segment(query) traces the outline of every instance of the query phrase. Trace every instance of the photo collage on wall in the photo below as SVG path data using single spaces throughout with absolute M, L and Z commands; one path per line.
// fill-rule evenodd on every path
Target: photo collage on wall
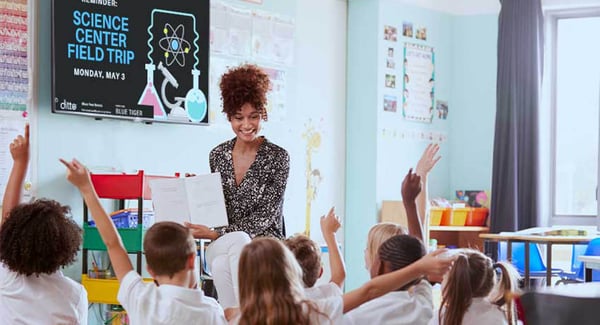
M 381 61 L 384 66 L 384 91 L 382 101 L 384 111 L 393 113 L 398 112 L 398 108 L 401 104 L 403 117 L 408 120 L 420 122 L 431 123 L 434 117 L 440 120 L 446 120 L 448 113 L 448 102 L 444 100 L 435 100 L 435 57 L 433 47 L 427 45 L 428 35 L 428 30 L 426 26 L 415 24 L 410 21 L 402 21 L 401 25 L 397 27 L 392 24 L 384 24 L 383 29 L 383 45 L 382 52 L 385 58 Z

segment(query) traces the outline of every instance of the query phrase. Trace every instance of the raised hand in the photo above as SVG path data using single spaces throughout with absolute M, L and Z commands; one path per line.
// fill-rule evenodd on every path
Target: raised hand
M 30 128 L 29 123 L 25 125 L 24 135 L 19 135 L 10 143 L 9 148 L 12 158 L 14 162 L 23 162 L 27 163 L 29 160 L 29 148 Z
M 59 159 L 61 163 L 67 167 L 67 174 L 66 176 L 68 181 L 81 190 L 83 188 L 87 186 L 91 186 L 91 181 L 90 177 L 89 172 L 86 167 L 77 160 L 73 159 L 70 163 L 63 159 Z
M 431 143 L 427 146 L 417 164 L 416 169 L 416 174 L 422 177 L 426 177 L 427 175 L 433 168 L 441 158 L 441 156 L 436 156 L 439 150 L 439 145 Z
M 326 216 L 321 216 L 320 221 L 321 229 L 324 236 L 327 234 L 335 234 L 340 227 L 341 227 L 341 223 L 339 217 L 335 214 L 334 207 L 332 207 Z
M 412 172 L 412 167 L 408 172 L 403 181 L 401 190 L 402 198 L 404 202 L 414 202 L 416 198 L 421 191 L 421 177 L 418 175 Z

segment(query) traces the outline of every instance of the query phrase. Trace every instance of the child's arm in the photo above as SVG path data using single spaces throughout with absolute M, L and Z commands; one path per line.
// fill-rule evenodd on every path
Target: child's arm
M 29 160 L 29 124 L 25 125 L 24 135 L 17 136 L 9 146 L 10 152 L 13 160 L 13 164 L 4 195 L 2 205 L 2 213 L 0 216 L 0 228 L 12 209 L 19 204 L 21 196 L 24 180 L 26 175 L 27 167 Z
M 415 200 L 421 191 L 421 179 L 418 175 L 413 173 L 411 168 L 403 180 L 401 193 L 402 193 L 403 202 L 407 215 L 408 226 L 409 234 L 423 241 L 423 232 L 421 220 L 419 217 Z
M 343 295 L 343 312 L 346 313 L 356 308 L 366 302 L 379 297 L 400 287 L 424 274 L 431 275 L 442 275 L 446 273 L 452 265 L 453 258 L 444 258 L 437 256 L 447 251 L 444 249 L 439 249 L 423 257 L 417 261 L 399 270 L 375 277 L 359 288 Z
M 423 235 L 424 233 L 423 243 L 427 246 L 429 242 L 429 224 L 427 212 L 428 195 L 427 188 L 427 180 L 429 172 L 434 168 L 437 163 L 441 158 L 441 156 L 436 156 L 439 150 L 439 144 L 428 144 L 416 166 L 416 174 L 421 177 L 422 186 L 422 190 L 416 201 L 418 211 L 423 227 Z
M 96 192 L 91 182 L 90 176 L 88 171 L 81 163 L 74 159 L 71 163 L 61 159 L 60 160 L 67 168 L 67 178 L 72 184 L 78 188 L 91 213 L 101 237 L 106 246 L 113 268 L 118 279 L 121 281 L 127 273 L 134 269 L 133 267 L 114 224 L 101 205 Z
M 338 287 L 342 288 L 346 276 L 344 263 L 339 250 L 335 234 L 341 226 L 340 220 L 335 214 L 333 206 L 326 216 L 322 216 L 320 221 L 323 237 L 327 245 L 329 252 L 329 259 L 331 274 L 331 282 L 335 283 Z

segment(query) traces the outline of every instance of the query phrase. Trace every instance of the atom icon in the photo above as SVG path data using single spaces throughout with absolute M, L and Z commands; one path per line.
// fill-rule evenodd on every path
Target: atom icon
M 166 23 L 163 29 L 165 36 L 159 40 L 159 45 L 164 52 L 164 55 L 166 59 L 166 65 L 168 66 L 172 65 L 175 60 L 181 67 L 185 67 L 185 54 L 189 53 L 190 47 L 189 42 L 184 39 L 184 34 L 185 30 L 183 24 L 178 25 L 174 31 L 172 26 L 168 23 Z

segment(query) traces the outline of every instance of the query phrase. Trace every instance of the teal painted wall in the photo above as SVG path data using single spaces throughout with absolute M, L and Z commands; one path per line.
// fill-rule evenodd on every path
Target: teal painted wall
M 347 273 L 346 290 L 354 289 L 369 279 L 363 257 L 368 231 L 378 220 L 382 200 L 401 200 L 400 190 L 402 179 L 410 167 L 414 167 L 429 140 L 400 138 L 399 133 L 444 134 L 440 152 L 442 159 L 429 176 L 429 197 L 443 197 L 451 199 L 455 189 L 488 189 L 491 182 L 491 159 L 495 110 L 495 96 L 497 15 L 459 16 L 443 12 L 415 7 L 391 0 L 371 1 L 351 1 L 349 2 L 348 37 L 347 142 L 346 237 L 346 257 Z M 404 41 L 435 47 L 435 99 L 447 101 L 450 107 L 447 120 L 438 119 L 436 114 L 431 124 L 407 121 L 402 117 L 400 90 L 391 90 L 385 87 L 385 74 L 391 72 L 386 67 L 387 47 L 395 47 L 395 61 L 401 63 Z M 427 41 L 401 36 L 404 21 L 413 23 L 413 29 L 422 26 L 427 27 Z M 398 95 L 398 113 L 383 112 L 383 96 L 387 94 Z M 398 27 L 398 42 L 390 42 L 383 39 L 384 24 Z M 395 69 L 397 75 L 403 70 Z
M 344 228 L 345 242 L 345 259 L 347 270 L 346 290 L 352 289 L 357 287 L 364 282 L 366 272 L 364 266 L 363 252 L 366 246 L 366 239 L 370 224 L 374 223 L 377 212 L 376 199 L 377 118 L 376 110 L 377 94 L 378 72 L 374 65 L 378 58 L 378 41 L 379 27 L 378 23 L 379 5 L 377 1 L 365 0 L 350 0 L 348 5 L 347 99 L 346 126 L 346 211 Z
M 451 133 L 449 139 L 450 171 L 449 175 L 451 195 L 455 189 L 474 190 L 482 189 L 486 190 L 491 189 L 493 149 L 496 103 L 497 47 L 498 15 L 480 15 L 478 16 L 461 16 L 453 19 L 452 29 L 454 49 L 454 57 L 451 65 L 452 101 L 449 118 Z

